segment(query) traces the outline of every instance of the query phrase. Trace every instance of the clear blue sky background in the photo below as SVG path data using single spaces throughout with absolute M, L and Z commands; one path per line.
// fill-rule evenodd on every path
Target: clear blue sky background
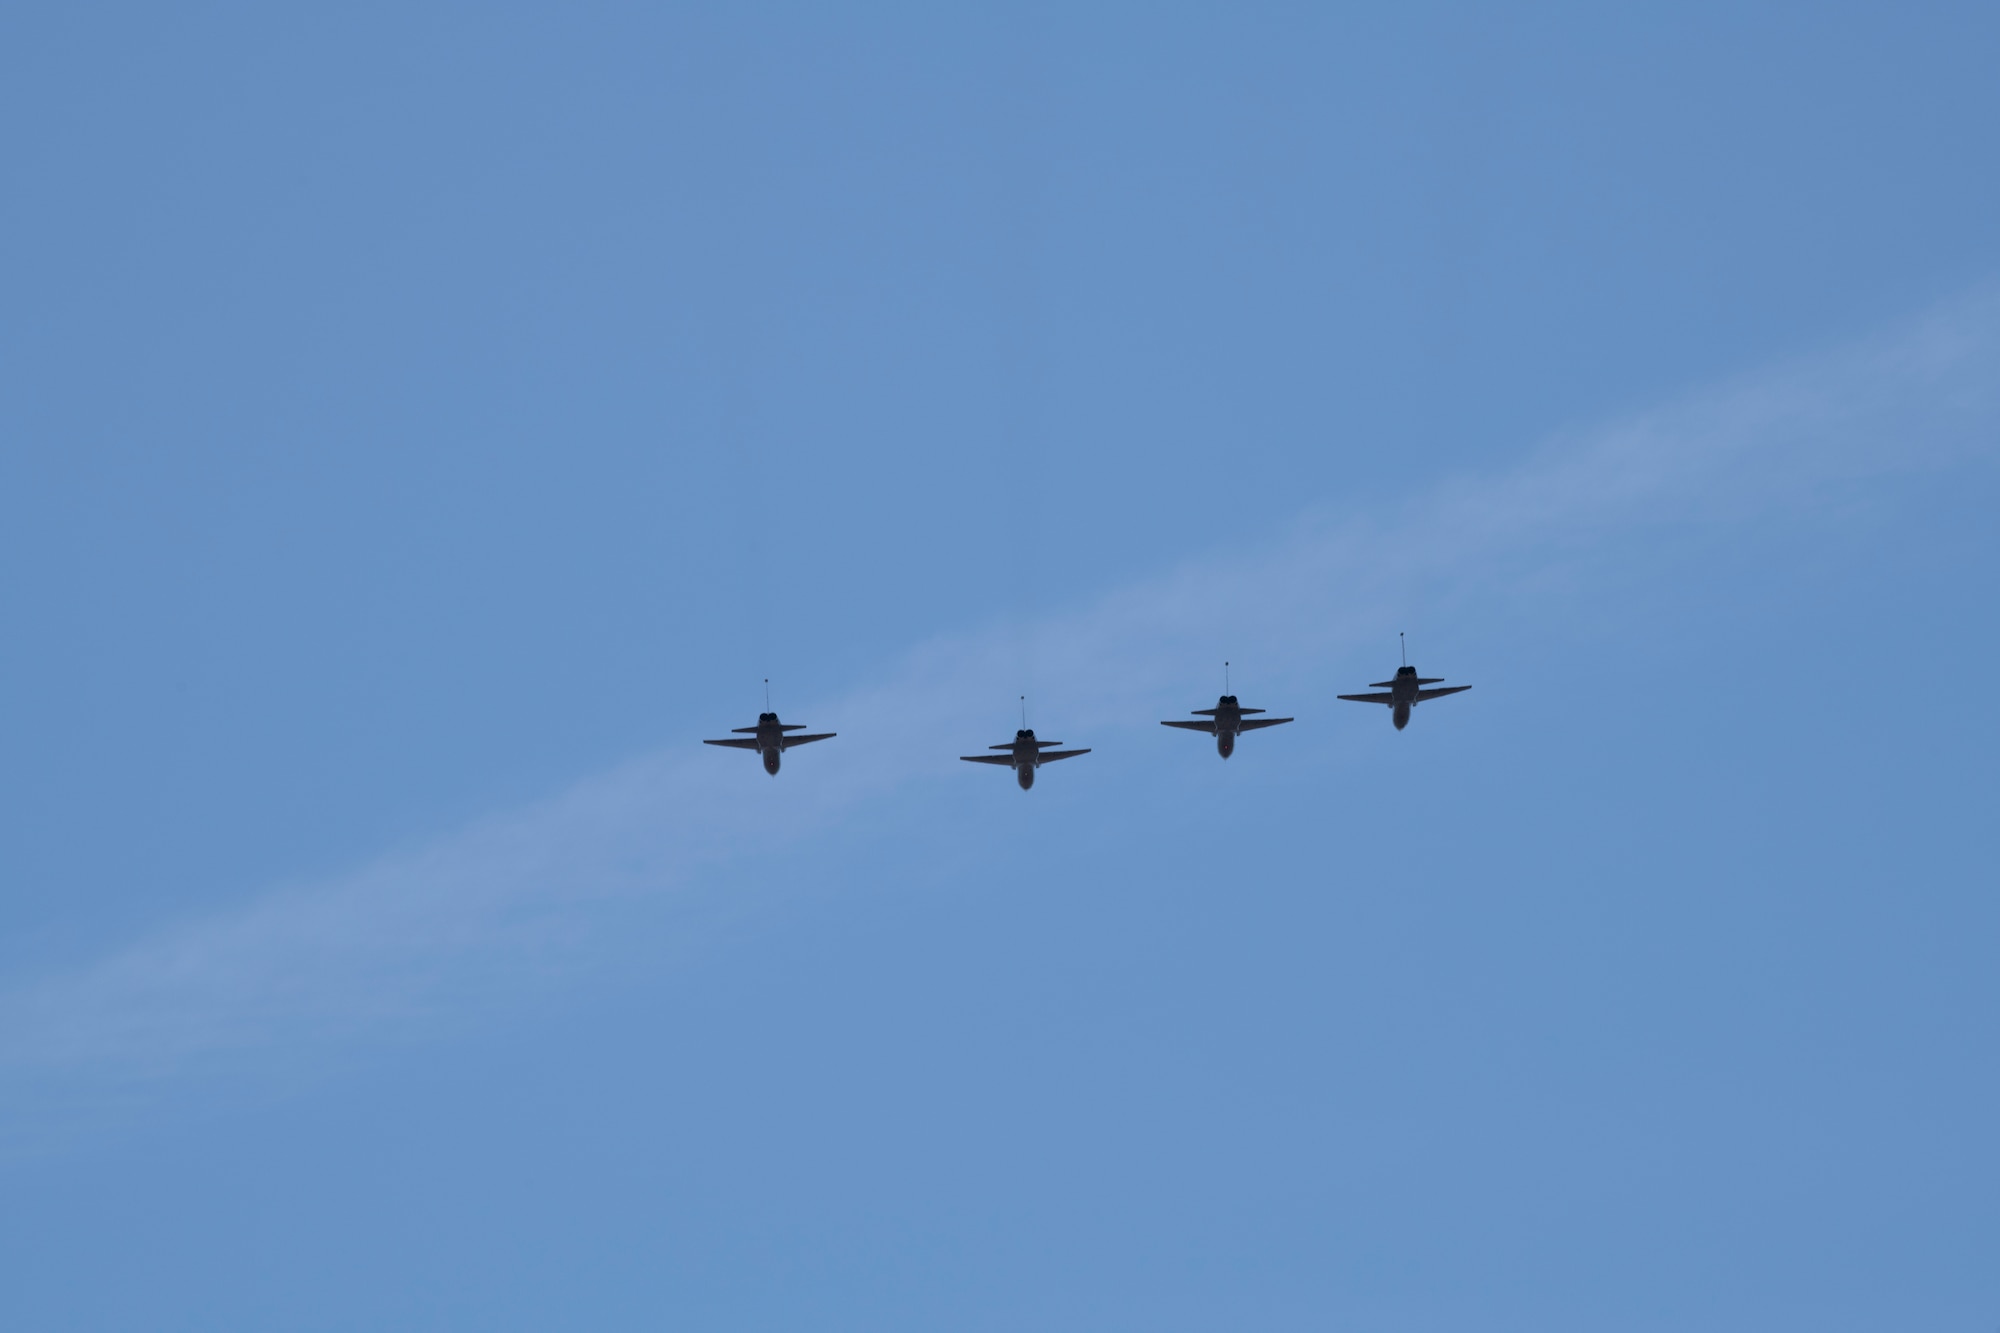
M 1962 1329 L 2000 1328 L 2000 905 L 1994 897 L 2000 462 L 2000 12 L 1990 6 L 1024 7 L 823 10 L 407 4 L 12 7 L 0 32 L 0 1327 L 30 1329 Z M 954 756 L 1008 737 L 1024 691 L 1043 735 L 1098 749 L 1023 792 Z M 751 759 L 698 746 L 755 716 L 766 675 L 786 716 L 843 733 L 766 778 Z M 1228 657 L 1244 700 L 1300 719 L 1217 757 L 1156 721 L 1212 702 Z M 1476 685 L 1394 734 L 1384 712 L 1332 699 L 1389 674 L 1403 629 L 1423 670 Z

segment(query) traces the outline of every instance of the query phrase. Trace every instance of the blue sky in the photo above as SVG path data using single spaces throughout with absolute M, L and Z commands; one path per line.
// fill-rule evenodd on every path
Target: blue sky
M 858 9 L 846 14 L 400 5 L 322 13 L 70 6 L 1 19 L 0 613 L 0 1324 L 37 1328 L 1031 1328 L 1978 1329 L 2000 1322 L 1993 834 L 2000 403 L 1999 21 L 1981 8 Z M 842 733 L 769 777 L 697 742 L 752 720 L 767 675 L 784 716 Z M 1221 761 L 1157 721 L 1212 702 L 1227 657 L 1244 701 L 1299 717 Z M 1095 750 L 1023 792 L 956 757 L 1008 736 L 1023 692 L 1040 733 Z M 1384 713 L 1333 699 L 1388 674 L 1403 630 L 1423 670 L 1476 686 L 1393 732 Z

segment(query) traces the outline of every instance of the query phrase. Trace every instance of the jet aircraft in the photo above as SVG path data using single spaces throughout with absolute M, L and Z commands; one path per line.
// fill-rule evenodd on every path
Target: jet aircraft
M 835 737 L 836 733 L 823 733 L 803 735 L 789 735 L 784 733 L 803 730 L 805 724 L 782 724 L 775 712 L 761 712 L 756 726 L 732 729 L 736 733 L 750 733 L 745 739 L 704 740 L 705 744 L 760 751 L 766 772 L 774 776 L 779 772 L 782 752 L 792 747 Z
M 1416 704 L 1470 689 L 1469 685 L 1453 686 L 1439 689 L 1423 688 L 1440 683 L 1444 678 L 1420 678 L 1416 668 L 1405 662 L 1390 681 L 1374 683 L 1371 688 L 1383 692 L 1340 695 L 1339 699 L 1382 704 L 1391 707 L 1394 727 L 1399 731 L 1407 726 L 1412 708 Z
M 990 746 L 992 750 L 1008 752 L 1000 754 L 961 757 L 964 761 L 1007 766 L 1014 768 L 1020 788 L 1027 791 L 1033 786 L 1036 769 L 1042 764 L 1089 753 L 1089 748 L 1063 750 L 1046 748 L 1062 744 L 1058 742 L 1037 740 L 1032 729 L 1019 729 L 1012 743 Z
M 1246 715 L 1261 713 L 1267 710 L 1241 707 L 1233 694 L 1224 694 L 1214 709 L 1192 710 L 1196 716 L 1212 719 L 1205 721 L 1174 720 L 1161 722 L 1165 726 L 1209 733 L 1215 736 L 1218 753 L 1225 761 L 1233 754 L 1237 735 L 1243 732 L 1291 722 L 1293 718 L 1251 718 Z

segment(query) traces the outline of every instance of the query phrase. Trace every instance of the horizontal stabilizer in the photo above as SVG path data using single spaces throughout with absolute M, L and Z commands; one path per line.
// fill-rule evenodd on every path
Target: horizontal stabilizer
M 1393 680 L 1389 681 L 1377 682 L 1371 683 L 1370 687 L 1374 689 L 1389 688 L 1393 687 L 1396 682 Z
M 1259 708 L 1239 708 L 1239 713 L 1244 715 L 1264 713 L 1266 710 Z
M 1177 720 L 1173 721 L 1163 721 L 1161 725 L 1213 734 L 1217 731 L 1217 724 L 1211 721 L 1196 721 Z
M 798 745 L 833 738 L 837 733 L 822 733 L 799 736 L 786 736 L 781 738 L 781 748 L 788 749 Z
M 1469 684 L 1438 689 L 1427 689 L 1417 691 L 1415 697 L 1417 702 L 1426 701 L 1470 689 Z
M 780 724 L 779 729 L 782 731 L 788 731 L 803 730 L 807 724 Z
M 1217 714 L 1219 710 L 1215 709 L 1203 709 L 1199 710 L 1190 710 L 1194 715 L 1201 716 L 1212 716 Z
M 758 745 L 755 740 L 747 739 L 721 739 L 719 740 L 706 740 L 702 743 L 719 746 L 743 749 L 757 749 Z
M 1439 683 L 1445 678 L 1418 678 L 1416 682 L 1420 685 L 1430 685 Z
M 760 728 L 753 726 L 749 727 L 732 729 L 733 733 L 756 733 Z
M 1240 724 L 1240 730 L 1247 731 L 1288 723 L 1295 719 L 1289 718 L 1267 718 L 1247 721 Z
M 1382 692 L 1380 693 L 1352 694 L 1338 695 L 1338 699 L 1385 704 L 1392 704 L 1395 696 L 1390 692 Z
M 1012 766 L 1014 761 L 1011 756 L 991 755 L 981 756 L 961 756 L 962 761 L 990 764 Z
M 1049 762 L 1089 753 L 1089 748 L 1067 750 L 1059 750 L 1043 753 L 1038 758 L 1043 762 Z

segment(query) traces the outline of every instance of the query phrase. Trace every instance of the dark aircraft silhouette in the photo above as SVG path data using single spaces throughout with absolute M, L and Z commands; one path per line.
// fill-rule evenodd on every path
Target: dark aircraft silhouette
M 1248 714 L 1262 713 L 1266 710 L 1241 708 L 1234 694 L 1225 694 L 1219 698 L 1216 708 L 1204 710 L 1192 710 L 1196 716 L 1213 719 L 1206 721 L 1163 721 L 1161 725 L 1209 733 L 1215 735 L 1218 753 L 1226 761 L 1233 752 L 1238 733 L 1291 722 L 1293 718 L 1247 718 Z
M 738 733 L 750 733 L 750 738 L 738 739 L 704 740 L 706 744 L 734 748 L 761 751 L 765 771 L 773 776 L 779 772 L 782 752 L 791 747 L 834 737 L 837 733 L 821 733 L 798 736 L 784 733 L 803 730 L 805 724 L 781 724 L 776 712 L 760 712 L 757 726 L 732 730 Z
M 1019 786 L 1026 791 L 1033 786 L 1036 769 L 1042 764 L 1089 753 L 1090 749 L 1050 750 L 1045 747 L 1058 746 L 1060 742 L 1038 741 L 1032 729 L 1020 729 L 1011 743 L 988 747 L 993 750 L 1005 750 L 1007 754 L 961 756 L 964 761 L 1007 766 L 1015 769 Z
M 1412 707 L 1416 704 L 1470 689 L 1469 685 L 1432 689 L 1423 687 L 1437 684 L 1444 678 L 1420 678 L 1415 667 L 1405 664 L 1400 666 L 1392 681 L 1374 683 L 1372 687 L 1384 692 L 1340 695 L 1339 699 L 1383 704 L 1391 707 L 1394 727 L 1399 731 L 1407 726 Z

